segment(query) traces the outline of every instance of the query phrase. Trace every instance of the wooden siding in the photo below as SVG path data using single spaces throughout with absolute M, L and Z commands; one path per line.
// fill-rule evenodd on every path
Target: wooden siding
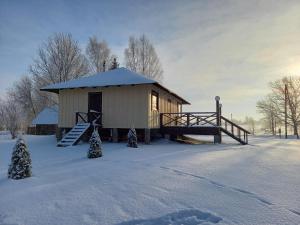
M 87 112 L 88 108 L 88 93 L 87 89 L 69 89 L 67 90 L 61 90 L 59 93 L 59 121 L 58 125 L 59 127 L 70 128 L 74 126 L 75 124 L 75 113 L 78 112 Z
M 130 128 L 132 125 L 136 128 L 159 128 L 159 113 L 168 112 L 168 99 L 171 99 L 171 112 L 178 112 L 178 108 L 177 103 L 182 103 L 182 101 L 166 91 L 152 84 L 148 84 L 144 85 L 124 86 L 118 87 L 92 88 L 60 90 L 59 95 L 59 127 L 70 128 L 75 125 L 75 112 L 88 112 L 88 92 L 102 92 L 102 110 L 103 115 L 102 122 L 104 128 Z M 156 91 L 159 95 L 159 111 L 151 111 L 151 94 L 152 90 Z
M 149 85 L 148 88 L 148 103 L 149 101 L 148 108 L 148 122 L 149 128 L 159 128 L 160 124 L 160 119 L 159 117 L 160 113 L 164 113 L 169 112 L 170 105 L 168 108 L 168 100 L 171 100 L 171 110 L 170 112 L 176 113 L 178 112 L 178 108 L 177 103 L 178 103 L 182 104 L 182 100 L 181 100 L 177 98 L 173 95 L 162 89 L 154 85 Z M 158 93 L 159 95 L 159 111 L 154 110 L 154 112 L 151 108 L 151 96 L 152 90 Z
M 75 124 L 75 114 L 77 111 L 84 112 L 88 112 L 88 92 L 102 92 L 102 111 L 103 115 L 102 122 L 104 128 L 130 128 L 132 125 L 136 128 L 147 128 L 148 114 L 147 102 L 148 98 L 148 92 L 147 85 L 136 85 L 134 86 L 108 87 L 106 88 L 94 88 L 61 90 L 59 94 L 59 127 L 73 127 Z

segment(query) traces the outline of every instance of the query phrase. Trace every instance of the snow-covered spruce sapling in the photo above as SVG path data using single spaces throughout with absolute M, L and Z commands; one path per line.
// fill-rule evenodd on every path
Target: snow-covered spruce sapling
M 28 150 L 25 142 L 23 138 L 19 137 L 14 147 L 11 160 L 11 163 L 8 170 L 8 178 L 15 179 L 21 179 L 29 177 L 31 177 L 31 167 L 32 169 L 30 154 Z
M 137 137 L 136 130 L 134 128 L 130 128 L 127 137 L 128 135 L 128 142 L 127 146 L 129 147 L 138 148 L 137 141 Z
M 97 158 L 102 156 L 101 143 L 102 143 L 98 132 L 95 128 L 90 139 L 90 145 L 88 153 L 88 158 Z

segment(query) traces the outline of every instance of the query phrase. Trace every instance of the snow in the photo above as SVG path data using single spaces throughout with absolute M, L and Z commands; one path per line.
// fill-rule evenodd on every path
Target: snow
M 117 69 L 111 70 L 93 75 L 89 76 L 60 83 L 49 85 L 41 89 L 42 90 L 51 90 L 72 88 L 89 87 L 98 87 L 111 86 L 123 85 L 146 84 L 150 84 L 157 83 L 156 81 L 145 77 L 145 76 L 140 75 L 129 70 L 125 68 L 119 68 Z
M 53 124 L 57 124 L 58 122 L 58 107 L 56 106 L 52 106 L 54 107 L 47 107 L 38 114 L 36 118 L 32 121 L 32 125 L 38 125 Z
M 300 140 L 284 140 L 268 137 L 255 137 L 250 139 L 251 145 L 243 146 L 230 141 L 224 137 L 225 144 L 216 145 L 212 144 L 192 145 L 174 143 L 164 140 L 154 142 L 150 145 L 139 144 L 139 149 L 128 148 L 125 143 L 103 143 L 103 158 L 88 159 L 86 155 L 89 145 L 85 144 L 64 148 L 55 147 L 56 142 L 54 136 L 24 136 L 31 154 L 33 177 L 22 180 L 8 180 L 6 176 L 14 141 L 8 139 L 1 138 L 0 143 L 0 224 L 28 224 L 32 225 L 45 224 L 53 225 L 57 224 L 72 225 L 86 224 L 147 225 L 166 225 L 231 224 L 300 224 L 300 147 Z

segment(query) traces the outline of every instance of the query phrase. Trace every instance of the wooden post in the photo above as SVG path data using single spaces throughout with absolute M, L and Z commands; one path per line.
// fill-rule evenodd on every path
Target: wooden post
M 287 139 L 287 99 L 288 95 L 287 97 L 288 92 L 288 88 L 286 83 L 285 86 L 285 139 Z
M 187 127 L 189 127 L 190 123 L 190 113 L 187 113 Z
M 222 104 L 219 104 L 219 126 L 222 127 L 222 122 L 221 118 L 222 114 Z M 220 128 L 220 135 L 219 140 L 220 138 L 220 143 L 222 143 L 222 133 Z
M 218 96 L 215 97 L 216 103 L 216 125 L 219 126 L 220 126 L 220 104 L 219 100 L 220 102 L 220 97 Z
M 222 122 L 221 118 L 222 114 L 222 104 L 219 104 L 219 117 L 220 123 L 219 121 L 220 126 L 222 126 Z
M 163 113 L 160 113 L 160 126 L 162 129 L 163 125 Z
M 112 141 L 116 143 L 118 142 L 118 129 L 117 128 L 113 128 L 112 131 Z
M 214 143 L 221 143 L 222 141 L 220 127 L 221 118 L 220 111 L 220 97 L 218 96 L 215 97 L 216 105 L 216 126 L 218 127 L 219 131 L 217 135 L 214 135 Z
M 150 144 L 151 138 L 151 133 L 150 129 L 146 128 L 144 134 L 144 138 L 145 144 Z

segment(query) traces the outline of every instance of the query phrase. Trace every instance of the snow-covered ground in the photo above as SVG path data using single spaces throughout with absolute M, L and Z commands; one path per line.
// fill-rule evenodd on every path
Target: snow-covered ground
M 22 180 L 7 180 L 6 174 L 14 141 L 0 137 L 0 224 L 48 225 L 63 224 L 82 225 L 107 224 L 130 225 L 165 225 L 228 224 L 300 224 L 300 140 L 283 140 L 259 137 L 250 139 L 251 145 L 242 146 L 232 142 L 219 145 L 208 144 L 204 145 L 189 145 L 174 143 L 163 140 L 147 145 L 142 145 L 137 149 L 132 149 L 125 147 L 125 143 L 103 143 L 103 149 L 104 157 L 96 159 L 87 159 L 86 155 L 88 144 L 65 148 L 56 148 L 54 136 L 25 136 L 30 150 L 33 163 L 33 177 Z

